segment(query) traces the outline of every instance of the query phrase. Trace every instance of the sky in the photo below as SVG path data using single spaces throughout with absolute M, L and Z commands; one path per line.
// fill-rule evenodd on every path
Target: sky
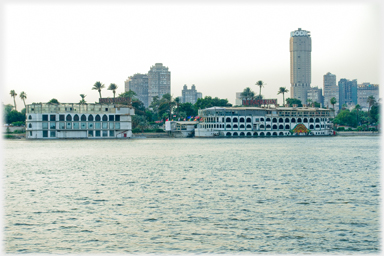
M 26 104 L 37 102 L 46 102 L 53 98 L 64 103 L 78 103 L 82 94 L 86 94 L 86 101 L 90 103 L 98 101 L 98 92 L 91 88 L 98 80 L 107 86 L 112 83 L 118 85 L 117 93 L 124 92 L 124 80 L 136 73 L 147 73 L 155 63 L 162 63 L 171 71 L 171 94 L 175 97 L 180 96 L 184 83 L 190 88 L 193 83 L 204 96 L 226 98 L 234 105 L 236 93 L 248 87 L 258 93 L 257 81 L 261 80 L 267 85 L 261 90 L 265 98 L 277 99 L 282 104 L 282 95 L 276 95 L 280 86 L 290 90 L 290 59 L 289 44 L 290 32 L 300 28 L 311 32 L 312 44 L 312 86 L 323 87 L 323 75 L 329 72 L 336 75 L 337 81 L 342 78 L 356 79 L 359 84 L 365 82 L 380 84 L 380 71 L 381 7 L 377 1 L 295 2 L 273 2 L 229 1 L 222 3 L 211 1 L 207 3 L 187 1 L 180 3 L 173 1 L 145 2 L 97 1 L 64 2 L 32 1 L 4 1 L 1 7 L 1 99 L 4 104 L 14 104 L 9 90 L 15 90 L 18 95 L 16 101 L 18 111 L 25 106 L 19 96 L 23 90 L 27 95 Z M 112 92 L 105 89 L 101 91 L 103 97 L 113 97 Z

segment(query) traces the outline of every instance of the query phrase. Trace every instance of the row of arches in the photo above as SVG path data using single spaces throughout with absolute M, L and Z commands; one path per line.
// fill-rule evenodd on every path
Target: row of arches
M 257 137 L 274 136 L 287 136 L 288 134 L 288 132 L 252 132 L 232 132 L 228 132 L 224 135 L 227 137 Z
M 95 115 L 95 118 L 93 115 L 89 115 L 87 120 L 87 118 L 83 113 L 80 118 L 79 115 L 76 114 L 72 117 L 69 113 L 66 117 L 66 121 L 74 121 L 108 121 L 108 117 L 108 116 L 104 114 L 101 118 L 99 114 Z M 109 121 L 114 121 L 113 115 L 110 115 L 110 119 Z
M 287 130 L 291 129 L 291 126 L 288 124 L 285 125 L 281 124 L 279 125 L 275 124 L 271 126 L 270 124 L 265 125 L 261 124 L 258 129 L 262 129 L 285 130 L 283 129 Z M 252 129 L 252 126 L 249 124 L 246 125 L 242 124 L 239 125 L 235 124 L 232 127 L 231 124 L 226 124 L 226 129 Z M 319 129 L 325 126 L 320 126 L 319 124 L 313 125 L 314 124 L 310 124 L 308 128 L 311 129 Z
M 262 118 L 264 117 L 260 118 L 260 122 L 265 122 L 263 121 L 277 123 L 290 122 L 297 123 L 295 122 L 302 123 L 312 123 L 314 122 L 319 123 L 320 121 L 324 121 L 324 118 L 300 118 L 272 118 L 272 119 L 268 117 L 269 118 Z M 248 117 L 246 119 L 242 117 L 238 118 L 239 117 L 233 117 L 231 120 L 231 117 L 227 117 L 225 120 L 226 123 L 232 122 L 236 122 L 245 123 L 243 122 L 251 123 L 252 121 L 252 119 Z M 256 122 L 258 121 L 256 118 Z

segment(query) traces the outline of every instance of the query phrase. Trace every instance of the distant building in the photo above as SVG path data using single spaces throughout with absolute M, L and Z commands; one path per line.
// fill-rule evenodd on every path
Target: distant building
M 316 102 L 321 104 L 322 107 L 323 103 L 322 89 L 317 87 L 312 87 L 307 90 L 307 101 L 309 98 L 312 102 L 312 103 Z M 306 104 L 308 103 L 303 103 Z
M 302 103 L 305 104 L 307 99 L 307 91 L 310 87 L 311 81 L 311 39 L 309 31 L 302 30 L 299 28 L 298 30 L 291 32 L 290 43 L 290 76 L 291 88 L 290 90 L 291 98 L 295 98 L 301 100 Z
M 329 72 L 323 76 L 323 89 L 324 97 L 323 99 L 324 107 L 331 107 L 332 105 L 330 102 L 331 98 L 336 98 L 336 100 L 335 109 L 339 109 L 339 89 L 336 83 L 336 75 L 332 74 Z
M 235 103 L 236 106 L 241 106 L 242 104 L 242 98 L 241 93 L 243 92 L 236 92 L 236 96 Z
M 342 107 L 344 103 L 345 104 L 350 107 L 357 104 L 357 81 L 356 79 L 351 81 L 344 78 L 343 78 L 338 82 L 339 92 L 339 111 Z
M 125 91 L 131 90 L 135 92 L 140 101 L 144 103 L 145 107 L 149 107 L 153 99 L 153 97 L 157 96 L 160 98 L 165 94 L 171 94 L 170 71 L 161 63 L 157 63 L 149 69 L 148 74 L 136 74 L 128 78 L 125 82 Z
M 130 90 L 134 91 L 137 95 L 137 98 L 144 103 L 145 107 L 148 108 L 148 75 L 146 74 L 136 74 L 134 75 L 129 77 L 125 82 L 125 91 L 129 91 Z
M 370 96 L 374 96 L 375 100 L 378 101 L 380 96 L 379 93 L 379 86 L 378 84 L 362 83 L 364 84 L 359 84 L 357 88 L 357 104 L 358 104 L 363 108 L 364 108 L 368 109 L 369 105 L 367 102 L 368 97 Z
M 161 63 L 156 63 L 155 65 L 151 67 L 148 73 L 148 106 L 150 105 L 153 100 L 153 97 L 157 96 L 160 98 L 165 94 L 171 94 L 170 76 L 170 72 L 167 67 L 163 66 L 163 64 Z
M 56 104 L 38 103 L 34 103 L 26 106 L 26 139 L 65 139 L 70 138 L 99 139 L 122 138 L 128 138 L 132 137 L 132 131 L 131 116 L 134 115 L 134 109 L 126 105 L 112 104 L 90 104 L 68 103 Z
M 183 86 L 182 95 L 180 98 L 180 102 L 182 103 L 186 103 L 188 102 L 192 104 L 195 104 L 197 100 L 197 99 L 202 98 L 202 93 L 196 91 L 196 88 L 194 84 L 191 87 L 191 89 L 187 89 L 187 85 L 185 85 Z

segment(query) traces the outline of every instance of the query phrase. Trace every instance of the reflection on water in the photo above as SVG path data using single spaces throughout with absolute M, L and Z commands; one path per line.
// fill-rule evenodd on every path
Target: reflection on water
M 5 182 L 5 248 L 7 253 L 77 253 L 94 252 L 135 253 L 298 253 L 302 252 L 325 253 L 379 252 L 379 137 L 326 137 L 320 138 L 195 139 L 104 140 L 100 141 L 75 140 L 61 141 L 6 141 L 5 148 L 6 177 Z

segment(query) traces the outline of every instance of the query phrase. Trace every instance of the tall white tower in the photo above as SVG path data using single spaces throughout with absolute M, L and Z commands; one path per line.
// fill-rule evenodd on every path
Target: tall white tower
M 307 91 L 310 87 L 311 81 L 311 39 L 309 31 L 299 29 L 291 32 L 290 43 L 290 66 L 291 98 L 295 98 L 301 100 L 302 104 L 306 104 L 307 96 Z

